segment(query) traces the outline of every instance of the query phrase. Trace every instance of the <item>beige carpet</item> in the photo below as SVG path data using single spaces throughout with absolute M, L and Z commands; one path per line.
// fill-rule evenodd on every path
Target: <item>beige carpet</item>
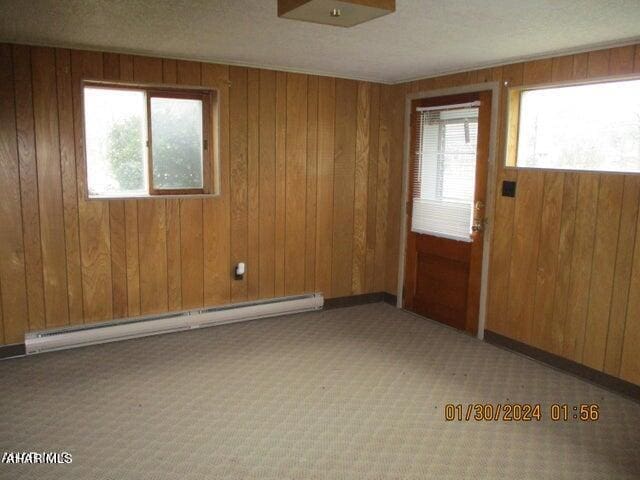
M 640 405 L 525 358 L 481 342 L 440 325 L 382 304 L 361 306 L 244 323 L 85 348 L 0 362 L 0 451 L 66 451 L 74 455 L 71 465 L 0 465 L 1 479 L 135 479 L 620 479 L 640 479 Z M 541 422 L 445 422 L 442 414 L 445 403 L 504 402 L 542 403 L 545 417 Z M 595 423 L 555 423 L 548 419 L 548 406 L 552 403 L 600 403 L 601 420 Z

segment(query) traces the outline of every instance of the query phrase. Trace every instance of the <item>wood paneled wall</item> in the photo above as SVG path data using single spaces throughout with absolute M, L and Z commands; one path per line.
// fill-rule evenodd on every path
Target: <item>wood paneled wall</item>
M 498 187 L 503 180 L 517 180 L 517 194 L 515 198 L 502 197 L 497 187 L 495 211 L 488 215 L 493 228 L 489 276 L 488 329 L 640 385 L 640 219 L 638 212 L 640 193 L 640 175 L 586 173 L 504 168 L 504 160 L 506 87 L 501 86 L 502 106 L 498 153 Z M 515 64 L 412 82 L 404 85 L 407 91 L 414 92 L 492 81 L 507 82 L 512 86 L 529 85 L 640 73 L 640 46 L 626 46 L 611 49 Z
M 0 55 L 0 344 L 21 343 L 25 331 L 316 291 L 335 297 L 388 290 L 396 291 L 399 191 L 399 165 L 391 161 L 402 148 L 402 89 L 363 82 L 220 65 L 126 55 L 1 44 Z M 231 84 L 221 94 L 221 195 L 216 198 L 86 200 L 80 82 L 84 78 L 195 85 Z M 241 261 L 247 262 L 247 274 L 242 282 L 232 279 L 233 266 Z

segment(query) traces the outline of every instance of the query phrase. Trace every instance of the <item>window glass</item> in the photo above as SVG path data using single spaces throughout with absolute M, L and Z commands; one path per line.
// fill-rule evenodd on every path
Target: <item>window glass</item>
M 84 92 L 85 126 L 87 170 L 87 182 L 90 196 L 135 195 L 145 194 L 147 190 L 145 148 L 145 95 L 143 91 L 120 89 L 85 87 Z
M 202 101 L 191 99 L 152 97 L 150 101 L 152 133 L 153 185 L 155 189 L 194 189 L 203 188 L 203 150 Z
M 516 165 L 522 167 L 629 172 L 640 172 L 640 80 L 633 80 L 531 90 L 521 92 Z
M 412 231 L 459 240 L 470 241 L 475 181 L 478 122 L 478 108 L 473 101 L 471 106 L 428 107 L 418 111 L 418 148 L 415 166 L 419 171 L 412 177 L 420 180 L 419 184 L 414 186 L 414 194 L 412 214 Z

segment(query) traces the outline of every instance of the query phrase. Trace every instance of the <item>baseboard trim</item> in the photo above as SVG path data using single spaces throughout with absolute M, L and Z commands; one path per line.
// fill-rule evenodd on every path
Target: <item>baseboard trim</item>
M 517 352 L 553 367 L 557 369 L 593 383 L 598 386 L 614 392 L 628 397 L 637 402 L 640 402 L 640 386 L 634 384 L 597 370 L 548 352 L 512 339 L 491 331 L 485 329 L 484 336 L 484 340 L 489 343 L 501 347 Z
M 2 359 L 22 356 L 26 355 L 25 343 L 18 344 L 4 345 L 0 346 L 0 359 Z
M 375 292 L 377 293 L 372 293 L 325 299 L 324 310 L 328 310 L 337 308 L 341 308 L 374 303 L 384 302 L 396 306 L 396 296 L 385 292 Z

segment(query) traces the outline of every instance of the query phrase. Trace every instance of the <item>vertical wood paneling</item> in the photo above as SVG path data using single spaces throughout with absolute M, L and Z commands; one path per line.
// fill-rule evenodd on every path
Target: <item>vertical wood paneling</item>
M 386 269 L 386 246 L 388 203 L 389 174 L 391 133 L 391 121 L 390 114 L 392 105 L 391 87 L 385 85 L 380 87 L 380 112 L 378 146 L 378 166 L 377 170 L 378 184 L 376 203 L 376 214 L 377 218 L 376 227 L 374 290 L 379 291 L 385 290 Z
M 385 254 L 386 270 L 385 286 L 384 291 L 395 292 L 397 289 L 400 234 L 400 218 L 402 182 L 402 168 L 404 128 L 404 107 L 405 89 L 404 85 L 394 85 L 392 89 L 392 102 L 390 126 L 391 137 L 390 148 L 388 207 L 388 215 L 386 237 L 386 250 Z M 469 81 L 475 82 L 475 76 L 463 77 Z
M 307 88 L 307 149 L 306 182 L 306 204 L 305 227 L 306 231 L 305 240 L 305 292 L 315 292 L 316 235 L 317 189 L 317 164 L 318 142 L 318 117 L 319 95 L 319 84 L 317 76 L 309 76 Z
M 260 258 L 259 273 L 259 293 L 262 298 L 274 297 L 275 279 L 275 183 L 276 176 L 275 163 L 275 148 L 276 76 L 274 71 L 260 70 L 259 116 L 259 201 L 260 205 L 259 220 L 259 254 Z
M 553 319 L 554 293 L 557 275 L 558 252 L 560 239 L 562 203 L 564 188 L 564 173 L 544 173 L 544 188 L 540 230 L 538 260 L 535 289 L 534 308 L 531 343 L 536 346 L 548 351 L 553 350 Z
M 247 262 L 247 237 L 248 233 L 247 198 L 247 69 L 242 67 L 230 67 L 230 176 L 231 187 L 230 191 L 231 209 L 231 263 L 233 267 L 240 262 Z M 247 299 L 247 275 L 241 280 L 233 280 L 231 286 L 231 298 L 233 302 L 243 301 Z
M 117 318 L 125 318 L 128 314 L 127 283 L 126 258 L 126 229 L 125 202 L 114 200 L 109 203 L 109 212 L 110 218 L 109 222 L 112 278 L 112 283 L 113 315 Z M 120 55 L 112 53 L 105 53 L 103 56 L 103 79 L 108 80 L 117 81 L 121 80 L 120 73 Z
M 620 377 L 636 384 L 640 384 L 640 355 L 638 355 L 638 346 L 640 343 L 640 310 L 640 235 L 636 234 L 629 294 L 628 306 L 623 337 L 623 344 L 620 361 Z M 636 226 L 636 232 L 640 231 L 640 214 Z
M 128 316 L 135 316 L 140 315 L 140 285 L 139 262 L 138 210 L 136 201 L 124 201 L 125 219 L 125 241 L 126 263 L 127 291 L 127 310 Z M 124 81 L 134 81 L 134 63 L 132 55 L 120 55 L 120 79 Z
M 536 275 L 540 237 L 533 232 L 540 232 L 544 178 L 544 174 L 539 171 L 523 170 L 518 173 L 518 180 L 512 239 L 512 247 L 509 280 L 510 285 L 507 315 L 514 325 L 513 335 L 518 339 L 523 341 L 529 339 L 531 335 L 535 296 L 535 292 L 531 287 L 536 284 Z
M 368 193 L 369 145 L 370 147 L 371 85 L 366 82 L 358 82 L 357 89 L 356 136 L 354 203 L 354 218 L 352 276 L 352 294 L 362 294 L 366 288 L 366 265 Z
M 489 286 L 487 323 L 488 327 L 499 333 L 507 335 L 511 334 L 512 327 L 508 322 L 510 263 L 512 255 L 514 216 L 516 200 L 513 198 L 501 196 L 501 185 L 503 181 L 517 181 L 518 177 L 516 170 L 504 168 L 504 156 L 500 156 L 498 163 L 498 184 L 495 190 L 495 205 L 494 210 L 490 270 L 491 281 Z M 496 79 L 514 86 L 521 85 L 523 80 L 523 64 L 516 64 L 503 67 L 501 71 L 497 73 Z M 506 140 L 505 136 L 507 99 L 506 89 L 502 89 L 499 116 L 500 127 L 498 133 L 498 151 L 504 152 Z
M 611 307 L 609 314 L 609 321 L 604 364 L 604 371 L 612 375 L 618 376 L 620 372 L 620 364 L 629 295 L 631 274 L 633 263 L 633 253 L 636 240 L 636 224 L 638 217 L 638 204 L 640 200 L 640 176 L 626 176 L 624 182 L 619 232 L 617 242 L 618 247 L 616 254 Z
M 378 144 L 380 129 L 380 86 L 376 84 L 372 84 L 370 90 L 370 113 L 369 138 L 370 144 L 368 150 L 368 177 L 366 241 L 366 284 L 365 288 L 367 292 L 376 292 L 376 278 L 375 263 L 377 235 L 377 202 L 378 180 Z
M 589 292 L 588 314 L 585 332 L 584 349 L 582 359 L 583 363 L 595 369 L 602 370 L 604 366 L 604 362 L 615 269 L 622 204 L 624 177 L 620 175 L 602 175 L 599 188 L 594 250 L 593 254 L 591 282 Z
M 564 182 L 558 251 L 557 270 L 558 272 L 554 290 L 553 305 L 553 319 L 550 332 L 551 342 L 548 350 L 556 354 L 562 354 L 564 338 L 564 328 L 567 314 L 569 290 L 571 278 L 571 269 L 572 255 L 575 232 L 578 186 L 578 173 L 567 173 L 564 178 Z
M 563 355 L 575 361 L 581 361 L 584 344 L 584 337 L 589 298 L 589 292 L 595 236 L 595 222 L 597 217 L 598 193 L 600 178 L 597 174 L 581 173 L 578 177 L 578 194 L 574 235 L 572 251 L 571 272 L 567 309 L 563 340 Z
M 204 64 L 202 74 L 203 85 L 217 87 L 220 93 L 218 130 L 219 134 L 219 146 L 220 190 L 217 198 L 203 200 L 203 219 L 204 269 L 205 273 L 204 286 L 204 299 L 206 305 L 226 304 L 230 301 L 231 276 L 230 255 L 230 219 L 229 142 L 229 66 L 220 65 Z
M 8 344 L 23 342 L 23 332 L 29 328 L 28 324 L 27 295 L 25 279 L 25 266 L 20 203 L 20 181 L 17 144 L 16 139 L 15 106 L 13 88 L 13 71 L 10 46 L 0 43 L 0 190 L 2 194 L 0 205 L 0 238 L 0 278 L 3 319 L 4 342 Z
M 610 50 L 609 65 L 609 75 L 619 75 L 628 74 L 633 71 L 634 61 L 635 47 L 632 45 L 612 49 Z
M 357 82 L 339 79 L 336 82 L 336 111 L 334 165 L 333 226 L 332 295 L 338 297 L 350 295 L 352 290 L 352 270 L 354 215 L 354 191 L 356 132 Z
M 260 72 L 256 69 L 248 69 L 248 109 L 247 118 L 248 122 L 247 135 L 247 204 L 248 214 L 247 263 L 248 267 L 247 274 L 247 292 L 249 301 L 259 298 L 260 274 L 259 245 L 260 247 L 259 230 L 260 200 L 259 191 L 260 176 L 259 153 L 259 131 L 260 123 L 259 116 Z
M 287 74 L 286 125 L 285 203 L 286 207 L 285 224 L 285 295 L 298 294 L 304 292 L 305 277 L 305 248 L 306 234 L 305 227 L 306 205 L 306 175 L 307 133 L 306 129 L 307 119 L 307 76 L 299 74 Z
M 42 252 L 46 318 L 48 326 L 58 326 L 68 324 L 69 319 L 67 291 L 66 252 L 65 240 L 60 151 L 57 110 L 57 92 L 55 58 L 55 50 L 48 48 L 32 48 L 32 71 L 34 122 L 36 141 L 36 153 L 39 191 L 41 248 Z
M 286 126 L 287 74 L 283 72 L 276 72 L 276 107 L 275 130 L 275 251 L 275 271 L 274 292 L 275 296 L 283 296 L 285 291 L 285 267 L 286 203 Z
M 182 295 L 182 273 L 181 218 L 180 211 L 181 201 L 178 199 L 166 199 L 166 245 L 167 267 L 167 294 L 168 308 L 171 310 L 179 310 L 183 308 Z M 170 84 L 178 84 L 178 68 L 176 60 L 163 59 L 162 64 L 163 82 Z
M 398 154 L 401 106 L 395 104 L 405 87 L 388 90 L 385 121 L 386 147 L 380 147 L 380 85 L 340 80 L 339 99 L 336 103 L 336 79 L 239 68 L 224 66 L 120 54 L 4 46 L 8 100 L 15 109 L 8 130 L 14 135 L 19 219 L 18 239 L 22 244 L 24 314 L 6 316 L 20 296 L 3 285 L 4 304 L 2 342 L 20 338 L 23 331 L 60 324 L 96 321 L 170 311 L 242 300 L 318 290 L 330 296 L 385 289 L 388 209 L 390 183 L 388 177 L 399 164 L 393 157 Z M 219 160 L 220 191 L 218 196 L 200 199 L 172 198 L 107 200 L 88 200 L 84 151 L 81 79 L 213 86 L 220 90 L 219 119 L 214 118 Z M 247 262 L 247 282 L 232 281 L 232 266 L 240 260 Z M 386 161 L 381 167 L 377 159 L 382 151 Z M 11 252 L 11 239 L 0 247 Z M 334 199 L 340 207 L 334 219 Z M 32 77 L 36 82 L 36 98 L 33 94 Z M 17 265 L 9 276 L 17 277 Z M 469 75 L 454 77 L 462 82 Z
M 335 104 L 336 94 L 335 79 L 322 76 L 319 80 L 319 97 L 323 99 L 318 106 L 318 160 L 317 175 L 316 258 L 315 274 L 316 280 L 316 291 L 322 292 L 326 296 L 330 298 L 333 294 L 331 286 L 332 272 L 332 240 L 334 176 L 334 148 L 335 126 Z
M 181 286 L 182 308 L 187 309 L 202 307 L 204 303 L 204 275 L 203 216 L 203 204 L 201 199 L 180 199 L 180 216 Z M 200 63 L 187 61 L 177 61 L 177 83 L 182 85 L 199 86 L 202 80 Z
M 30 47 L 22 46 L 13 46 L 13 59 L 15 102 L 15 119 L 17 131 L 18 152 L 19 158 L 20 191 L 22 212 L 22 223 L 29 322 L 30 329 L 44 329 L 45 323 L 44 286 L 40 229 L 40 219 L 37 174 L 31 74 L 31 52 Z
M 74 134 L 73 92 L 71 73 L 71 59 L 69 50 L 56 49 L 56 64 L 58 116 L 60 143 L 60 152 L 65 238 L 66 254 L 67 286 L 69 318 L 71 324 L 77 324 L 82 323 L 83 315 L 82 283 L 82 275 L 78 218 L 78 207 Z
M 137 201 L 138 207 L 138 218 L 140 286 L 140 314 L 149 314 L 168 310 L 167 277 L 166 215 L 165 199 L 145 199 Z M 134 81 L 142 82 L 162 82 L 162 60 L 135 56 L 133 62 Z

